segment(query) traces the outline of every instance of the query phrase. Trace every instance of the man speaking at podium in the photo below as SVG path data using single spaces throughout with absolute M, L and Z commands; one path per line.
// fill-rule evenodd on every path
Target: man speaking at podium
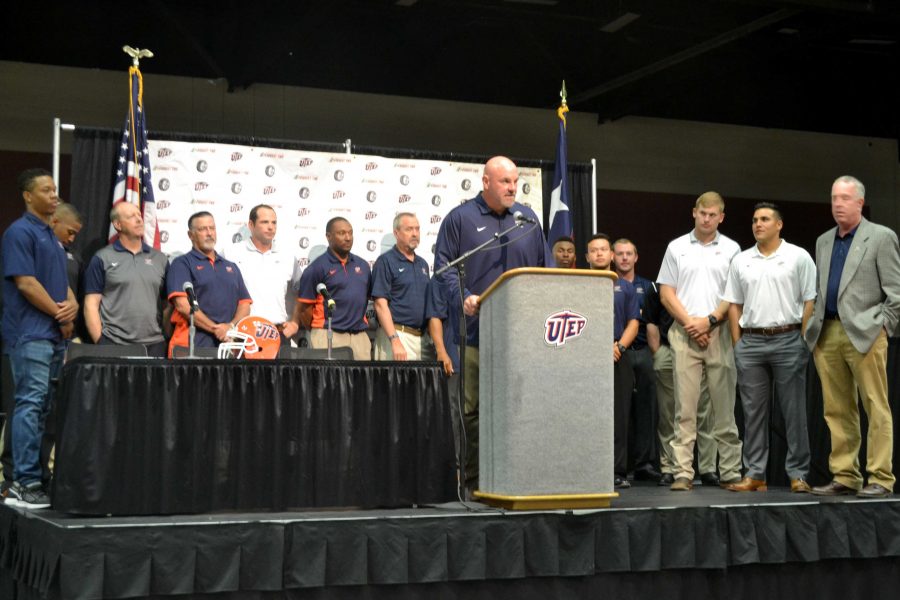
M 518 169 L 508 157 L 496 156 L 486 162 L 482 177 L 483 191 L 475 197 L 450 211 L 443 222 L 438 234 L 435 256 L 435 271 L 516 224 L 518 212 L 523 226 L 506 236 L 501 237 L 482 251 L 471 256 L 466 263 L 464 288 L 460 294 L 459 271 L 455 268 L 449 269 L 441 275 L 447 291 L 448 304 L 451 310 L 463 310 L 466 317 L 467 333 L 463 360 L 464 378 L 466 453 L 466 488 L 473 491 L 478 484 L 478 438 L 479 330 L 478 315 L 480 295 L 505 271 L 522 267 L 551 267 L 554 263 L 535 214 L 528 206 L 515 202 L 518 186 Z M 459 331 L 453 331 L 454 342 L 459 342 Z

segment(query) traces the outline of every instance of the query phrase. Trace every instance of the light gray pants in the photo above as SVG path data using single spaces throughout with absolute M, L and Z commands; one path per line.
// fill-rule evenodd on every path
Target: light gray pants
M 743 459 L 747 477 L 765 481 L 769 449 L 769 400 L 773 382 L 775 402 L 780 406 L 784 420 L 787 446 L 785 469 L 791 479 L 806 478 L 809 470 L 810 456 L 806 409 L 806 372 L 810 353 L 798 331 L 771 336 L 744 333 L 734 349 L 734 355 L 744 416 Z

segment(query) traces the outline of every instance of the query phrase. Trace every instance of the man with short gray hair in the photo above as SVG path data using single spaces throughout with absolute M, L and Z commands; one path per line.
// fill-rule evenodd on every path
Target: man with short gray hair
M 108 345 L 140 344 L 145 346 L 148 356 L 165 358 L 167 348 L 162 329 L 162 316 L 165 303 L 165 285 L 168 263 L 167 256 L 144 243 L 144 223 L 139 206 L 126 202 L 118 202 L 110 211 L 110 221 L 117 233 L 117 240 L 97 252 L 91 260 L 85 273 L 84 284 L 85 289 L 84 312 L 88 333 L 94 343 Z
M 818 293 L 813 314 L 805 333 L 806 340 L 813 354 L 822 385 L 824 402 L 824 416 L 831 435 L 832 448 L 828 465 L 834 479 L 830 483 L 812 488 L 813 494 L 833 496 L 854 493 L 861 498 L 881 498 L 891 494 L 895 483 L 892 467 L 893 442 L 892 415 L 888 400 L 886 367 L 888 338 L 896 330 L 900 316 L 900 252 L 897 235 L 886 227 L 872 223 L 861 215 L 866 193 L 863 184 L 853 176 L 842 176 L 834 181 L 831 191 L 831 208 L 836 227 L 819 236 L 816 245 L 816 262 L 818 269 Z M 866 487 L 858 464 L 861 438 L 857 393 L 868 417 L 866 470 L 868 474 Z
M 393 219 L 393 231 L 397 243 L 376 260 L 372 272 L 372 296 L 380 327 L 375 338 L 374 356 L 376 360 L 434 360 L 434 350 L 427 335 L 425 317 L 425 301 L 429 278 L 428 262 L 414 253 L 420 242 L 420 225 L 414 213 L 401 212 Z

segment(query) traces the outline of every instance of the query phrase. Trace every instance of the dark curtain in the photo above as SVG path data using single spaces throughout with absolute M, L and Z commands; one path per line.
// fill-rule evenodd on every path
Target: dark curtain
M 109 227 L 109 211 L 111 206 L 117 151 L 121 133 L 110 129 L 96 129 L 76 128 L 74 136 L 74 143 L 72 155 L 72 174 L 71 191 L 69 201 L 82 213 L 83 227 L 74 244 L 75 248 L 87 262 L 96 251 L 107 243 Z

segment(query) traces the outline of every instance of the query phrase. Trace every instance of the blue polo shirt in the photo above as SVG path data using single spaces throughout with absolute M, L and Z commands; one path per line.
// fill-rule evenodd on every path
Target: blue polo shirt
M 170 301 L 177 296 L 185 296 L 182 285 L 188 281 L 192 282 L 199 306 L 203 313 L 215 323 L 228 323 L 233 318 L 239 303 L 252 301 L 238 266 L 234 263 L 225 259 L 216 253 L 213 261 L 194 247 L 191 251 L 174 259 L 169 267 L 166 278 L 167 297 Z M 188 320 L 177 311 L 173 311 L 171 320 L 176 327 L 173 337 L 174 345 L 187 345 Z M 219 341 L 210 333 L 197 328 L 194 344 L 198 347 L 216 347 Z
M 68 294 L 67 263 L 66 252 L 50 226 L 33 214 L 26 212 L 22 217 L 13 222 L 3 235 L 2 243 L 3 281 L 3 301 L 2 334 L 5 345 L 11 348 L 23 342 L 46 340 L 56 343 L 62 342 L 61 330 L 54 317 L 34 307 L 18 290 L 13 278 L 17 276 L 34 276 L 55 302 L 65 301 Z
M 459 373 L 459 356 L 458 347 L 455 340 L 460 337 L 457 333 L 459 326 L 459 311 L 449 311 L 446 287 L 442 283 L 439 278 L 432 278 L 428 283 L 425 306 L 425 316 L 426 322 L 432 318 L 440 319 L 442 323 L 444 345 L 454 367 L 454 372 Z
M 425 330 L 425 302 L 428 283 L 430 278 L 428 264 L 422 257 L 415 255 L 412 262 L 394 246 L 377 259 L 372 270 L 372 286 L 371 297 L 387 299 L 393 323 Z
M 312 262 L 300 278 L 298 301 L 307 304 L 314 304 L 312 323 L 312 328 L 326 328 L 325 313 L 323 302 L 324 298 L 316 291 L 318 284 L 324 283 L 336 304 L 333 316 L 332 327 L 334 331 L 355 333 L 367 330 L 368 326 L 365 314 L 371 289 L 371 271 L 368 262 L 350 252 L 346 261 L 342 261 L 329 248 L 325 253 Z
M 493 245 L 469 258 L 466 267 L 465 298 L 472 294 L 480 295 L 504 272 L 521 267 L 547 267 L 555 264 L 540 227 L 528 223 L 507 236 L 494 241 Z M 520 210 L 526 217 L 537 218 L 533 210 L 517 202 L 502 214 L 495 213 L 487 205 L 481 194 L 479 195 L 450 211 L 442 222 L 437 239 L 435 257 L 435 270 L 445 265 L 515 224 L 514 213 Z M 456 268 L 447 271 L 440 276 L 448 291 L 449 310 L 460 310 L 459 299 L 459 282 Z M 478 347 L 479 332 L 478 317 L 467 317 L 467 345 Z
M 838 316 L 838 298 L 841 278 L 845 263 L 858 227 L 856 227 L 843 237 L 840 237 L 838 229 L 835 232 L 835 238 L 831 257 L 826 292 L 825 317 L 829 318 Z
M 640 319 L 640 305 L 632 283 L 623 279 L 619 279 L 613 283 L 614 295 L 614 340 L 620 339 L 628 322 L 633 319 Z
M 651 290 L 652 282 L 645 278 L 635 274 L 633 284 L 634 290 L 637 297 L 641 315 L 639 323 L 639 331 L 631 347 L 636 350 L 643 348 L 647 345 L 646 328 L 647 320 L 644 315 L 645 295 Z

